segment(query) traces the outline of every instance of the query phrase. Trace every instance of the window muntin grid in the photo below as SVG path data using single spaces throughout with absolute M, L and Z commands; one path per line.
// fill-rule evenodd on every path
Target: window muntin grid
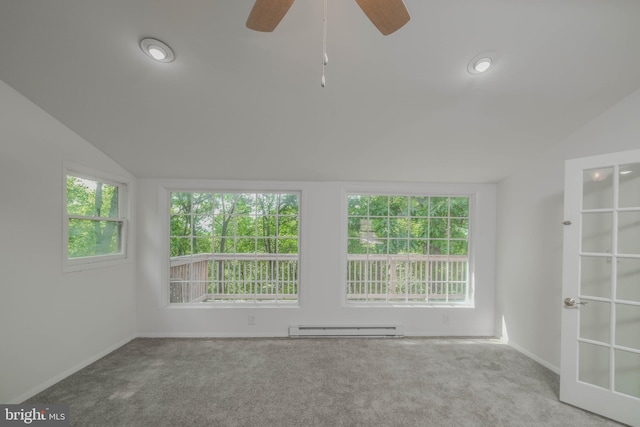
M 298 298 L 299 232 L 299 193 L 286 192 L 170 192 L 170 282 L 169 303 L 223 302 L 232 303 L 296 303 Z
M 470 198 L 466 196 L 449 195 L 445 196 L 380 194 L 348 194 L 347 278 L 346 295 L 347 302 L 358 303 L 403 303 L 454 304 L 467 305 L 471 303 L 469 284 L 469 246 Z

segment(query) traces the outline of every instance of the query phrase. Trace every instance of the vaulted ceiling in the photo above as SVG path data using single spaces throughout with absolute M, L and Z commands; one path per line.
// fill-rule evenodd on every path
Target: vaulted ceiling
M 354 0 L 328 0 L 326 87 L 321 88 L 324 0 L 297 0 L 273 33 L 259 33 L 244 27 L 254 0 L 0 0 L 0 78 L 138 177 L 303 180 L 334 180 L 492 182 L 501 179 L 640 87 L 640 1 L 631 0 L 404 0 L 412 19 L 397 32 L 384 37 L 364 15 Z M 174 49 L 177 60 L 168 64 L 156 63 L 141 52 L 138 42 L 144 36 L 158 37 Z M 466 70 L 470 59 L 483 52 L 492 52 L 495 66 L 483 75 L 471 75 Z

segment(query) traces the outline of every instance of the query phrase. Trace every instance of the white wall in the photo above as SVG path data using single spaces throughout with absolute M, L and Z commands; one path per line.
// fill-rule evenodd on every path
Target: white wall
M 518 171 L 498 184 L 497 269 L 497 288 L 496 325 L 506 327 L 500 332 L 513 345 L 556 371 L 560 365 L 560 317 L 562 306 L 562 259 L 564 176 L 564 163 L 567 159 L 640 148 L 640 91 L 637 91 L 569 136 L 554 148 L 543 153 L 536 159 L 521 165 L 515 165 Z
M 406 334 L 415 336 L 454 335 L 494 336 L 495 330 L 494 320 L 495 186 L 491 185 L 362 184 L 327 182 L 236 182 L 139 179 L 138 184 L 139 263 L 138 274 L 138 333 L 143 336 L 286 336 L 290 325 L 331 324 L 403 324 Z M 165 201 L 167 188 L 179 189 L 274 190 L 301 190 L 301 255 L 300 304 L 298 308 L 261 307 L 229 308 L 167 306 L 168 274 L 168 207 Z M 477 222 L 472 224 L 476 258 L 476 308 L 382 307 L 378 308 L 344 307 L 343 296 L 345 271 L 344 252 L 341 245 L 343 237 L 346 190 L 362 190 L 448 193 L 452 191 L 477 192 Z M 256 325 L 248 325 L 248 315 L 254 315 Z M 444 313 L 449 317 L 447 325 L 443 321 Z
M 70 160 L 107 173 L 129 176 L 126 172 L 103 154 L 0 80 L 0 241 L 0 403 L 18 403 L 129 340 L 135 335 L 135 261 L 133 257 L 124 264 L 112 267 L 62 274 L 62 231 L 63 161 Z

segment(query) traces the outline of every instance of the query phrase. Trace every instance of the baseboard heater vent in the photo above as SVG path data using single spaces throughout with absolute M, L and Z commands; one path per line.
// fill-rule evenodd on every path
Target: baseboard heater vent
M 389 326 L 289 326 L 289 336 L 293 338 L 314 337 L 399 337 L 404 336 L 404 328 L 400 325 L 393 325 Z

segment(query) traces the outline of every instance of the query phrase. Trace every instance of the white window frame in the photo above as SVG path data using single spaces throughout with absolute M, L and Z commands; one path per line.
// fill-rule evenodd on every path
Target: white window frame
M 405 190 L 397 186 L 382 185 L 378 186 L 356 185 L 343 188 L 343 207 L 341 215 L 343 221 L 342 244 L 344 280 L 342 288 L 343 307 L 367 307 L 371 308 L 380 307 L 448 307 L 475 308 L 475 290 L 474 269 L 475 265 L 474 244 L 474 231 L 477 220 L 476 202 L 477 192 L 448 190 L 443 191 L 415 190 L 413 185 L 407 185 Z M 469 197 L 469 211 L 468 215 L 469 227 L 467 257 L 467 297 L 465 302 L 427 302 L 394 300 L 390 301 L 353 301 L 348 298 L 347 289 L 348 253 L 348 227 L 349 211 L 348 196 L 356 194 L 374 196 L 372 195 L 433 197 Z
M 288 188 L 284 185 L 271 188 L 264 188 L 260 186 L 252 186 L 249 182 L 244 185 L 235 185 L 214 187 L 206 186 L 202 187 L 198 185 L 177 187 L 171 186 L 161 186 L 160 205 L 163 212 L 163 226 L 166 231 L 165 245 L 166 269 L 167 273 L 165 283 L 166 283 L 165 300 L 166 307 L 174 309 L 191 308 L 204 308 L 208 307 L 215 308 L 244 307 L 299 307 L 301 295 L 301 270 L 300 266 L 302 262 L 302 211 L 303 191 L 297 187 Z M 237 300 L 212 300 L 204 302 L 171 302 L 170 294 L 171 278 L 169 271 L 171 267 L 170 241 L 171 215 L 171 193 L 247 193 L 294 194 L 298 195 L 298 231 L 297 276 L 298 278 L 296 300 L 261 301 L 256 299 L 243 301 L 241 298 Z M 230 253 L 230 258 L 234 258 L 235 253 Z
M 62 250 L 63 272 L 70 272 L 112 266 L 124 263 L 128 260 L 128 238 L 129 208 L 129 194 L 130 180 L 123 177 L 91 169 L 81 165 L 65 161 L 63 169 L 62 184 L 63 188 L 62 219 Z M 121 251 L 114 254 L 69 258 L 69 219 L 78 219 L 101 220 L 119 222 L 121 231 Z M 94 216 L 86 216 L 67 213 L 67 176 L 74 176 L 80 178 L 101 182 L 118 188 L 118 218 L 105 218 Z

